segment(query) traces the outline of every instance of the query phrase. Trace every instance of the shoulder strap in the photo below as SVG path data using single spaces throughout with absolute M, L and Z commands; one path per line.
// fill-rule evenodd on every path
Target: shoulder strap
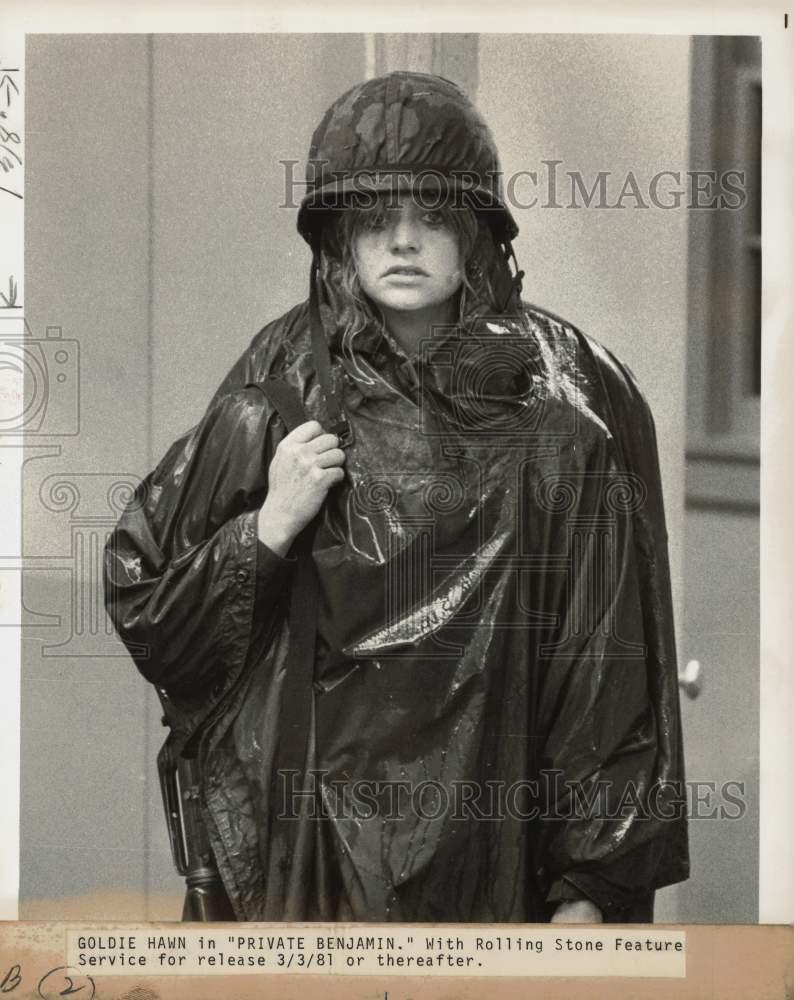
M 278 742 L 275 758 L 275 779 L 280 790 L 283 774 L 288 785 L 290 772 L 305 773 L 311 732 L 314 667 L 319 596 L 318 580 L 312 556 L 313 541 L 317 523 L 316 517 L 300 534 L 293 544 L 296 561 L 290 594 L 289 621 L 290 641 L 281 696 Z M 271 376 L 260 382 L 248 384 L 261 390 L 285 423 L 288 432 L 307 420 L 307 415 L 297 391 L 282 379 Z M 294 840 L 298 832 L 298 824 L 288 818 L 281 831 L 286 851 L 290 854 L 295 850 Z
M 262 382 L 252 382 L 247 384 L 246 388 L 251 387 L 259 389 L 263 393 L 282 419 L 287 428 L 288 432 L 307 420 L 307 416 L 301 400 L 296 390 L 284 380 L 274 376 L 269 376 Z

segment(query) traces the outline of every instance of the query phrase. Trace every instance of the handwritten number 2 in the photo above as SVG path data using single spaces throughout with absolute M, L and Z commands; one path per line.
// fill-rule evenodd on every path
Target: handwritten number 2
M 63 997 L 79 993 L 88 987 L 89 992 L 83 995 L 80 1000 L 91 1000 L 95 993 L 95 985 L 92 977 L 79 975 L 79 978 L 84 980 L 82 984 L 76 986 L 73 977 L 65 971 L 68 967 L 64 966 L 53 969 L 40 980 L 38 987 L 39 996 L 45 1000 L 52 1000 L 54 996 Z M 45 982 L 57 973 L 61 973 L 59 978 L 62 982 L 55 982 L 45 987 Z M 66 982 L 65 988 L 57 988 Z
M 78 987 L 74 987 L 73 981 L 71 977 L 67 975 L 63 976 L 69 985 L 59 993 L 60 996 L 66 996 L 80 991 L 86 987 L 83 985 Z

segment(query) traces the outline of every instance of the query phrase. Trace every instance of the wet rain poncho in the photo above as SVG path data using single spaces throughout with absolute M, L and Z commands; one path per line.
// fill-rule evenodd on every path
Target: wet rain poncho
M 310 417 L 328 426 L 327 400 L 316 377 L 307 301 L 265 326 L 226 377 L 200 423 L 175 443 L 138 490 L 106 548 L 106 600 L 116 626 L 145 678 L 158 686 L 180 747 L 200 760 L 202 812 L 226 890 L 239 920 L 547 921 L 559 899 L 590 898 L 609 919 L 631 919 L 656 888 L 688 877 L 686 826 L 680 801 L 683 767 L 666 536 L 653 418 L 630 372 L 602 347 L 547 311 L 521 302 L 498 317 L 474 286 L 458 327 L 438 333 L 411 359 L 374 327 L 357 334 L 354 359 L 342 352 L 343 317 L 334 262 L 314 251 L 334 376 L 353 434 L 342 483 L 332 489 L 319 517 L 311 549 L 320 591 L 305 771 L 288 779 L 275 773 L 280 741 L 295 719 L 281 697 L 292 635 L 287 614 L 296 560 L 274 555 L 257 538 L 257 515 L 267 492 L 267 467 L 286 429 L 266 398 L 250 385 L 274 374 L 289 384 Z M 496 154 L 487 129 L 454 85 L 417 74 L 392 74 L 340 98 L 345 128 L 335 133 L 354 166 L 434 163 L 466 165 Z M 505 276 L 497 235 L 479 258 L 495 285 Z M 502 213 L 503 234 L 514 235 L 513 219 Z M 300 228 L 311 237 L 313 222 L 304 210 Z M 333 108 L 317 134 L 328 134 Z

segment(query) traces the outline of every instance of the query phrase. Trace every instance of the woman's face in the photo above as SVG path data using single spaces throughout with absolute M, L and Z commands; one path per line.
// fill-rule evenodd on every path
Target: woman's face
M 363 222 L 353 240 L 353 249 L 359 281 L 364 292 L 382 309 L 409 312 L 438 306 L 450 299 L 462 284 L 463 266 L 458 237 L 438 210 L 423 208 L 410 193 L 400 193 L 365 214 Z

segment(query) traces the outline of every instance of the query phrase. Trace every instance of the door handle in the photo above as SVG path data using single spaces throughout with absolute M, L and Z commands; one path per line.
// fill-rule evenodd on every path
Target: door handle
M 700 661 L 692 659 L 688 661 L 685 667 L 678 672 L 678 684 L 680 689 L 691 699 L 697 698 L 701 692 L 703 685 L 702 670 Z

